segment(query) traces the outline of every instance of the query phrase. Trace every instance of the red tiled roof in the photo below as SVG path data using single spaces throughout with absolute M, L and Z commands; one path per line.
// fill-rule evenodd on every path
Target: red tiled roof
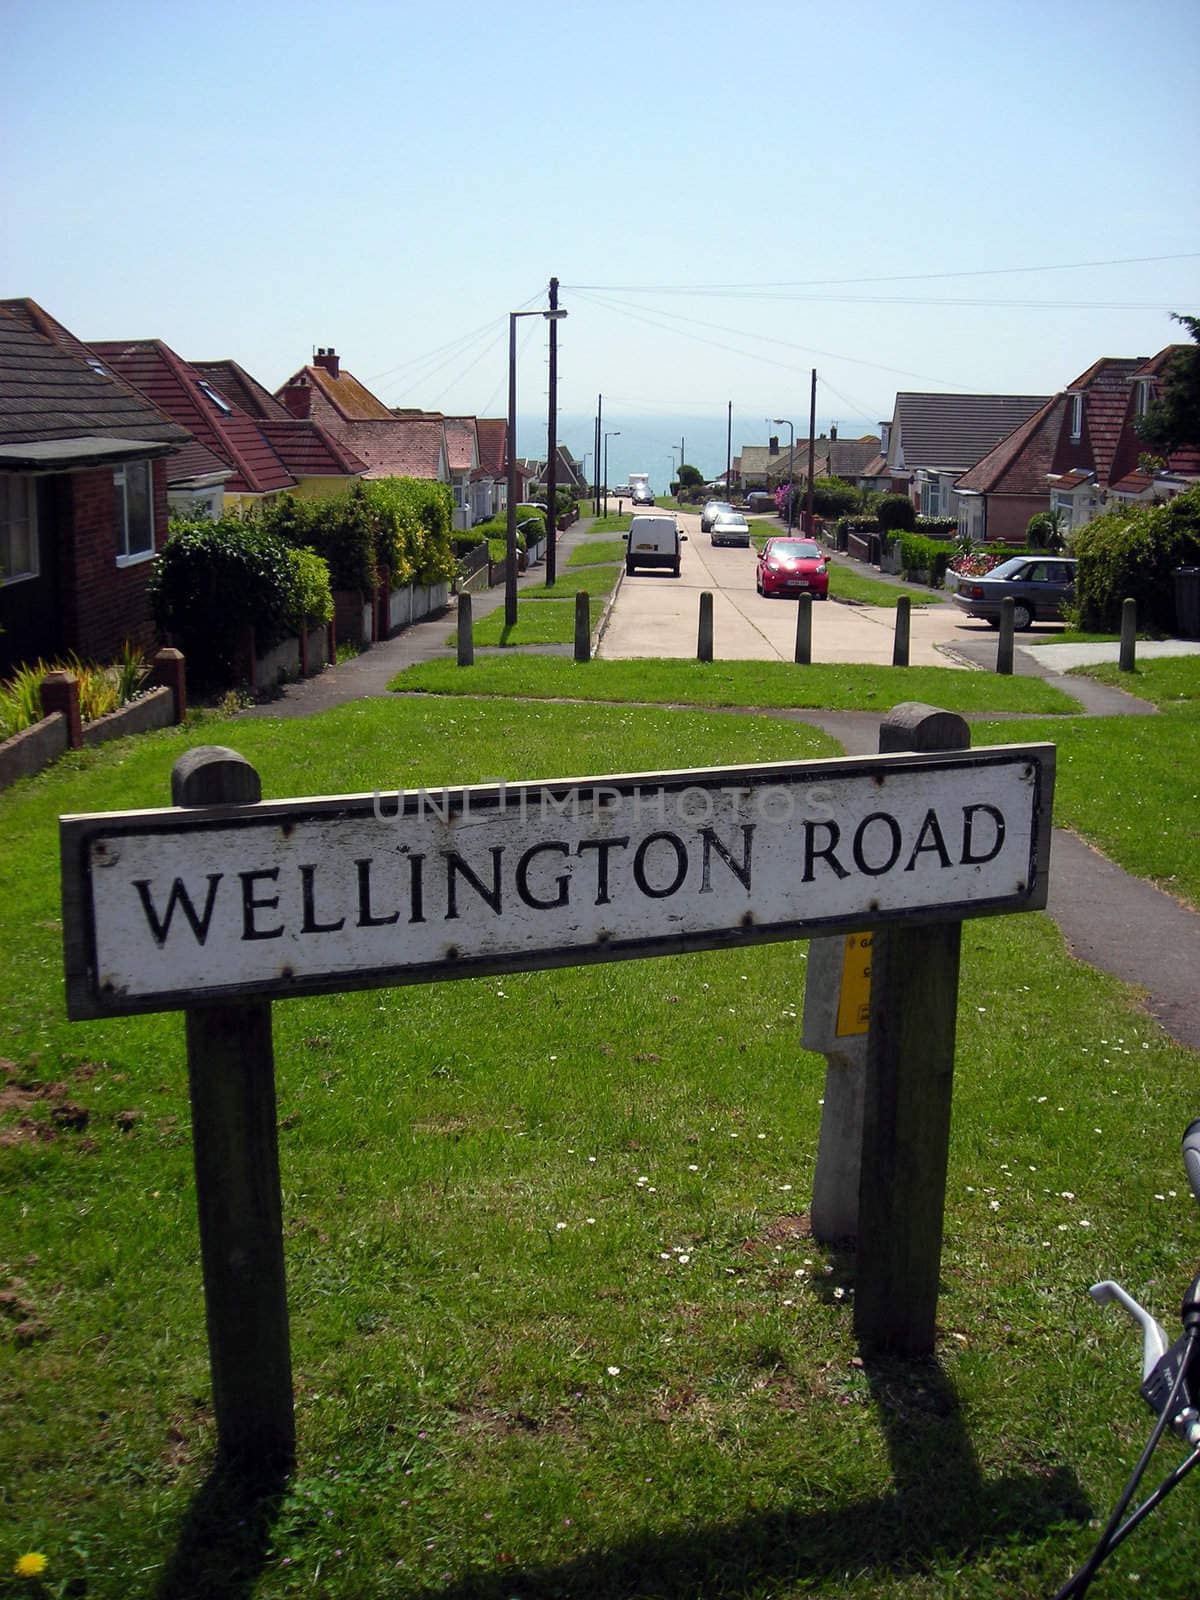
M 1083 395 L 1081 439 L 1074 441 L 1069 437 L 1070 421 L 1068 408 L 1050 470 L 1058 474 L 1081 468 L 1094 471 L 1100 487 L 1109 487 L 1117 454 L 1124 435 L 1132 437 L 1132 374 L 1145 363 L 1146 358 L 1106 358 L 1099 360 L 1069 387 L 1069 392 Z M 1133 460 L 1118 469 L 1118 477 L 1135 464 L 1136 452 Z
M 190 364 L 196 372 L 247 415 L 261 419 L 285 419 L 290 415 L 284 406 L 270 394 L 268 390 L 234 360 L 227 359 L 218 361 L 195 361 Z
M 1093 475 L 1085 470 L 1073 470 L 1060 474 L 1052 475 L 1054 487 L 1061 490 L 1071 490 L 1085 484 L 1093 482 Z
M 87 436 L 183 444 L 190 434 L 101 360 L 102 372 L 90 363 L 100 361 L 94 352 L 30 299 L 0 300 L 0 444 L 20 444 L 71 439 Z
M 494 478 L 503 476 L 506 470 L 505 452 L 507 435 L 507 419 L 477 419 L 476 423 L 480 461 Z
M 274 451 L 256 421 L 237 410 L 230 401 L 227 415 L 200 389 L 200 375 L 159 339 L 127 342 L 103 341 L 94 346 L 99 354 L 139 390 L 189 430 L 209 450 L 235 470 L 225 486 L 228 492 L 264 494 L 295 487 L 295 480 Z M 179 474 L 168 466 L 168 483 L 179 481 Z
M 259 422 L 259 428 L 284 465 L 296 478 L 323 476 L 357 476 L 366 473 L 366 464 L 345 445 L 317 423 L 293 419 L 285 415 L 284 419 L 266 419 Z
M 445 417 L 444 422 L 445 438 L 448 462 L 451 471 L 460 473 L 470 471 L 477 456 L 475 419 L 470 417 Z
M 1046 495 L 1047 479 L 1068 405 L 1065 394 L 1054 397 L 998 444 L 956 481 L 955 487 L 987 494 Z
M 385 420 L 379 419 L 346 423 L 339 437 L 366 465 L 365 477 L 405 476 L 436 481 L 444 458 L 443 426 L 440 421 L 418 420 L 406 421 L 390 416 Z

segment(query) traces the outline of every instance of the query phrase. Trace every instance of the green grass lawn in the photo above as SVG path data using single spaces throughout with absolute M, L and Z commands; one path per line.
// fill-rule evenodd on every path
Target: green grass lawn
M 232 744 L 258 766 L 268 797 L 824 754 L 830 741 L 784 720 L 679 710 L 418 699 L 362 702 L 309 720 L 217 721 L 86 752 L 0 796 L 0 1013 L 8 1087 L 0 1107 L 0 1278 L 7 1293 L 0 1325 L 0 1542 L 5 1572 L 25 1549 L 47 1554 L 46 1588 L 8 1582 L 4 1594 L 384 1600 L 389 1597 L 763 1600 L 820 1593 L 855 1600 L 999 1600 L 1049 1594 L 1084 1555 L 1146 1432 L 1133 1331 L 1087 1299 L 1086 1284 L 1112 1273 L 1169 1319 L 1196 1258 L 1196 1218 L 1176 1156 L 1178 1133 L 1195 1110 L 1196 1056 L 1169 1043 L 1119 985 L 1070 960 L 1050 920 L 1038 915 L 972 921 L 965 933 L 938 1360 L 905 1369 L 861 1361 L 853 1337 L 853 1263 L 804 1237 L 825 1065 L 799 1047 L 805 947 L 792 944 L 276 1004 L 274 1017 L 299 1466 L 284 1498 L 253 1516 L 206 1481 L 213 1445 L 180 1017 L 67 1024 L 62 1013 L 56 814 L 163 804 L 173 758 L 194 742 Z M 1094 1592 L 1183 1600 L 1191 1591 L 1194 1522 L 1186 1488 L 1120 1552 Z
M 587 591 L 592 599 L 606 599 L 613 589 L 622 567 L 615 565 L 600 565 L 581 570 L 559 571 L 554 586 L 542 585 L 521 589 L 520 600 L 573 598 L 578 591 Z
M 439 660 L 402 670 L 389 685 L 399 691 L 581 699 L 768 708 L 818 708 L 880 711 L 907 700 L 917 700 L 960 712 L 1016 711 L 1037 714 L 1075 711 L 1077 704 L 1045 681 L 1033 678 L 958 671 L 946 668 L 824 664 L 799 667 L 783 662 L 700 662 L 685 660 L 593 661 L 584 665 L 553 658 L 506 660 L 491 658 L 467 669 Z
M 1124 672 L 1115 664 L 1101 664 L 1073 669 L 1073 675 L 1085 675 L 1135 694 L 1164 708 L 1174 707 L 1200 700 L 1200 654 L 1141 659 L 1132 674 Z
M 570 555 L 567 562 L 569 568 L 591 565 L 603 562 L 623 562 L 627 546 L 623 540 L 596 540 L 579 545 Z
M 612 512 L 606 516 L 602 515 L 593 519 L 588 530 L 588 536 L 605 533 L 618 533 L 628 531 L 632 518 L 632 513 L 627 512 L 619 514 Z
M 939 596 L 929 588 L 908 587 L 880 582 L 840 565 L 834 557 L 829 563 L 830 593 L 832 598 L 867 605 L 894 608 L 901 596 L 907 596 L 915 607 L 939 603 Z
M 541 596 L 535 605 L 530 598 L 523 597 L 518 605 L 517 621 L 512 627 L 506 626 L 504 609 L 501 605 L 473 625 L 473 636 L 476 646 L 494 646 L 511 647 L 534 644 L 569 643 L 573 642 L 575 610 L 573 595 L 583 585 L 575 584 L 571 590 L 572 598 L 560 600 Z M 597 595 L 591 597 L 589 610 L 593 627 L 597 621 L 604 597 Z M 457 634 L 447 634 L 446 644 L 456 645 Z

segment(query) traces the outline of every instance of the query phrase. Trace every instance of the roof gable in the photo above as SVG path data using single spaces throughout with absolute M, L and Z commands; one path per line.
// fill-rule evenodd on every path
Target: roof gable
M 289 417 L 287 410 L 272 394 L 233 359 L 215 361 L 197 361 L 191 363 L 193 370 L 210 383 L 249 416 L 265 419 L 283 420 Z
M 348 371 L 341 370 L 335 375 L 321 365 L 305 365 L 275 391 L 275 397 L 279 399 L 290 385 L 305 383 L 318 391 L 344 421 L 394 420 L 392 411 Z
M 955 489 L 967 489 L 982 493 L 999 493 L 1043 496 L 1047 494 L 1047 479 L 1069 404 L 1066 394 L 1059 394 L 1051 398 L 1029 418 L 983 457 L 956 482 Z
M 889 460 L 908 469 L 923 467 L 962 472 L 973 466 L 1047 402 L 1048 396 L 935 394 L 899 392 L 896 397 Z

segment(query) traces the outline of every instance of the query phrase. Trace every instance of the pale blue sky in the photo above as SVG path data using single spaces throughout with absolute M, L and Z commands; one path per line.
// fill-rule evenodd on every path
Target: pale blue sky
M 851 431 L 890 412 L 897 387 L 1052 393 L 1100 355 L 1151 354 L 1176 336 L 1167 311 L 1200 311 L 1194 0 L 981 6 L 968 0 L 809 7 L 764 2 L 428 4 L 109 0 L 1 0 L 7 90 L 0 114 L 5 215 L 0 293 L 33 296 L 82 338 L 161 337 L 189 359 L 234 357 L 273 388 L 326 343 L 391 403 L 500 414 L 506 405 L 507 311 L 538 303 L 552 272 L 562 280 L 561 410 L 591 416 L 599 391 L 616 413 L 657 415 L 670 438 L 680 417 L 722 418 L 731 399 L 740 424 L 780 414 L 807 420 L 809 367 L 820 373 L 820 414 Z M 543 323 L 521 323 L 521 411 L 535 410 L 545 389 Z M 996 270 L 1188 255 L 1192 258 L 994 275 Z

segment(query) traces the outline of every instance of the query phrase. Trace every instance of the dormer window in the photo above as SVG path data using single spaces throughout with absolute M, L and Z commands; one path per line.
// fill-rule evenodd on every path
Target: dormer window
M 208 398 L 221 414 L 227 416 L 232 414 L 232 408 L 215 390 L 210 384 L 203 380 L 198 380 L 198 387 L 204 395 Z
M 1144 379 L 1135 381 L 1134 386 L 1134 410 L 1135 418 L 1142 418 L 1146 413 L 1153 400 L 1153 386 L 1150 380 Z
M 1083 405 L 1081 393 L 1070 394 L 1070 436 L 1071 442 L 1079 442 L 1082 437 Z

